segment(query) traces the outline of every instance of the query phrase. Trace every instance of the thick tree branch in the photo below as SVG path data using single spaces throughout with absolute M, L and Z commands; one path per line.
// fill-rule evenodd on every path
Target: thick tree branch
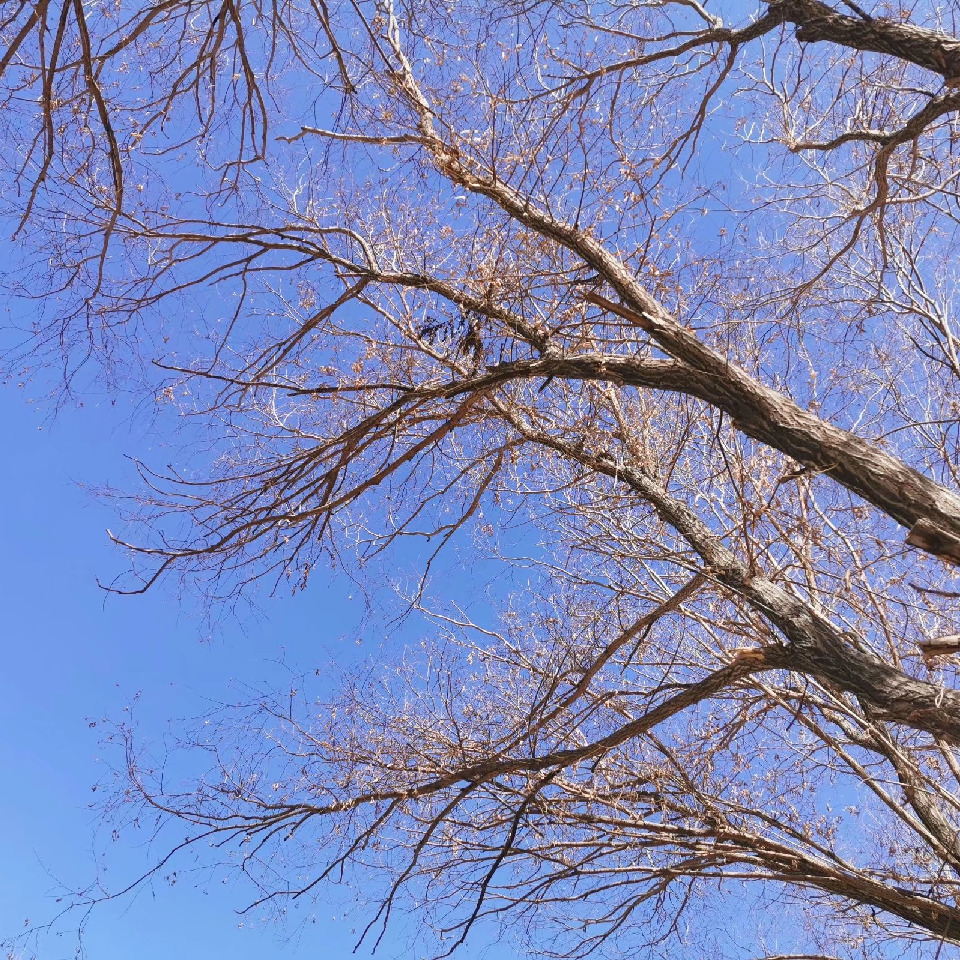
M 960 39 L 930 29 L 883 18 L 856 16 L 838 12 L 819 0 L 776 0 L 768 5 L 770 13 L 796 26 L 796 39 L 803 43 L 829 42 L 859 50 L 886 54 L 912 63 L 943 76 L 949 86 L 960 84 Z
M 743 597 L 789 641 L 788 645 L 763 650 L 764 664 L 804 673 L 856 696 L 884 719 L 930 733 L 937 738 L 960 745 L 960 692 L 911 677 L 886 663 L 862 643 L 852 643 L 845 632 L 787 588 L 748 569 L 691 508 L 668 493 L 654 478 L 641 469 L 615 462 L 608 454 L 587 451 L 531 428 L 513 417 L 514 426 L 528 439 L 631 487 L 655 508 L 658 514 L 690 544 L 706 565 L 711 576 Z

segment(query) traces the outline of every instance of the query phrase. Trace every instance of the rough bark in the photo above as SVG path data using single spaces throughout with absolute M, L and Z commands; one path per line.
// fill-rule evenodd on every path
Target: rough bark
M 785 646 L 764 648 L 764 668 L 777 667 L 804 673 L 857 697 L 884 719 L 932 734 L 936 738 L 960 745 L 960 691 L 950 690 L 912 677 L 881 660 L 868 646 L 847 634 L 787 588 L 751 571 L 687 505 L 675 498 L 646 472 L 611 462 L 604 454 L 592 454 L 551 438 L 527 434 L 529 438 L 629 485 L 653 506 L 664 521 L 674 528 L 702 558 L 711 576 L 743 597 L 788 640 Z
M 931 29 L 882 18 L 874 18 L 865 13 L 858 16 L 840 13 L 818 0 L 777 0 L 769 5 L 769 12 L 796 27 L 795 37 L 802 43 L 829 42 L 863 51 L 882 53 L 910 62 L 943 76 L 946 83 L 952 86 L 960 84 L 960 40 Z
M 612 356 L 548 357 L 534 363 L 491 371 L 491 380 L 505 380 L 517 376 L 565 377 L 612 381 L 695 396 L 728 414 L 743 433 L 834 479 L 911 531 L 906 542 L 952 563 L 960 563 L 960 496 L 881 449 L 877 444 L 835 426 L 805 410 L 784 395 L 758 383 L 745 372 L 704 345 L 666 313 L 658 314 L 659 326 L 653 327 L 683 363 Z

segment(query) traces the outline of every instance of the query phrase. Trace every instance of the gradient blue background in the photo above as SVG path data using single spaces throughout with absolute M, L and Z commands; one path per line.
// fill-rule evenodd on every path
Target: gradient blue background
M 261 610 L 224 623 L 210 640 L 193 595 L 179 600 L 166 585 L 140 597 L 107 596 L 95 583 L 123 570 L 123 556 L 109 544 L 104 529 L 117 523 L 114 509 L 91 496 L 80 484 L 123 484 L 131 478 L 126 453 L 163 458 L 143 423 L 130 416 L 129 400 L 89 402 L 81 409 L 66 408 L 50 423 L 50 406 L 30 406 L 17 387 L 0 388 L 0 585 L 3 664 L 0 685 L 0 940 L 24 926 L 51 918 L 58 881 L 81 886 L 93 875 L 91 788 L 105 771 L 98 759 L 104 717 L 119 719 L 138 692 L 137 716 L 144 735 L 159 737 L 170 718 L 199 715 L 210 702 L 230 697 L 231 682 L 281 681 L 287 665 L 311 670 L 335 660 L 348 666 L 372 651 L 355 645 L 361 609 L 348 581 L 314 575 L 309 591 L 296 597 L 261 598 Z M 242 894 L 227 887 L 201 892 L 186 883 L 172 888 L 160 883 L 129 900 L 97 908 L 86 927 L 85 948 L 93 960 L 196 960 L 229 956 L 232 960 L 350 956 L 357 937 L 349 935 L 356 922 L 337 918 L 337 907 L 316 907 L 316 922 L 301 930 L 263 923 L 239 927 Z M 121 841 L 110 877 L 115 882 L 137 875 L 147 861 L 147 851 L 128 836 Z M 514 950 L 490 943 L 491 931 L 479 930 L 459 956 L 506 960 Z M 376 956 L 409 957 L 409 933 L 400 923 L 386 937 Z M 68 937 L 43 943 L 42 960 L 74 956 L 75 941 Z

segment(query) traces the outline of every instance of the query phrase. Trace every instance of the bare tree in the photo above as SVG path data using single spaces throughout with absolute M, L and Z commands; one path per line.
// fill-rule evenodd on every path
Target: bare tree
M 6 354 L 9 377 L 34 364 L 64 363 L 64 389 L 78 391 L 87 362 L 196 420 L 207 453 L 161 472 L 147 462 L 134 498 L 133 579 L 113 588 L 138 593 L 170 573 L 197 581 L 214 597 L 230 597 L 263 579 L 302 588 L 316 565 L 345 564 L 358 578 L 380 575 L 401 540 L 426 544 L 406 608 L 430 623 L 431 639 L 319 707 L 307 696 L 255 697 L 182 745 L 211 754 L 210 775 L 174 788 L 129 746 L 122 809 L 192 827 L 188 848 L 212 842 L 255 884 L 257 906 L 320 894 L 325 883 L 361 873 L 370 901 L 368 945 L 402 905 L 434 924 L 446 954 L 482 919 L 529 931 L 538 955 L 583 956 L 591 952 L 747 956 L 948 956 L 960 942 L 960 693 L 951 655 L 960 649 L 960 326 L 958 322 L 960 41 L 953 7 L 783 0 L 715 12 L 695 0 L 635 2 L 166 0 L 154 5 L 27 1 L 3 5 L 5 211 L 26 251 L 43 250 L 41 266 L 9 277 L 42 316 Z M 497 587 L 464 606 L 430 578 L 449 549 L 497 571 Z M 755 911 L 735 946 L 712 938 L 732 895 Z

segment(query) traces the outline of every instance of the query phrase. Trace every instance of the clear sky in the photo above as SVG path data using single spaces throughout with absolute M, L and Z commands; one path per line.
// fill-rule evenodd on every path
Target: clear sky
M 0 449 L 4 450 L 0 475 L 0 588 L 4 660 L 0 683 L 0 940 L 29 920 L 35 924 L 53 915 L 57 878 L 78 886 L 92 877 L 93 785 L 105 771 L 97 761 L 103 716 L 119 719 L 138 692 L 137 715 L 145 735 L 161 736 L 167 719 L 202 714 L 209 699 L 229 698 L 232 681 L 262 681 L 283 676 L 282 660 L 305 669 L 366 655 L 356 647 L 357 599 L 351 599 L 349 584 L 315 577 L 305 595 L 263 600 L 261 615 L 226 624 L 215 639 L 206 641 L 193 596 L 180 601 L 164 586 L 143 597 L 106 597 L 95 580 L 121 571 L 123 559 L 109 544 L 104 530 L 117 521 L 113 509 L 89 496 L 79 484 L 122 483 L 128 475 L 123 453 L 144 454 L 151 441 L 124 423 L 126 412 L 107 403 L 64 411 L 55 423 L 45 422 L 49 408 L 31 408 L 16 388 L 0 389 Z M 85 939 L 88 956 L 97 960 L 195 960 L 228 956 L 231 960 L 350 956 L 355 940 L 334 907 L 316 907 L 316 922 L 301 932 L 276 926 L 240 927 L 240 895 L 225 888 L 202 891 L 159 884 L 132 900 L 98 909 L 90 919 Z M 132 876 L 147 860 L 147 851 L 126 837 L 114 871 Z M 510 960 L 513 950 L 486 945 L 482 930 L 460 957 Z M 407 936 L 398 927 L 376 954 L 387 958 L 409 956 Z M 46 942 L 41 960 L 73 956 L 73 941 Z

